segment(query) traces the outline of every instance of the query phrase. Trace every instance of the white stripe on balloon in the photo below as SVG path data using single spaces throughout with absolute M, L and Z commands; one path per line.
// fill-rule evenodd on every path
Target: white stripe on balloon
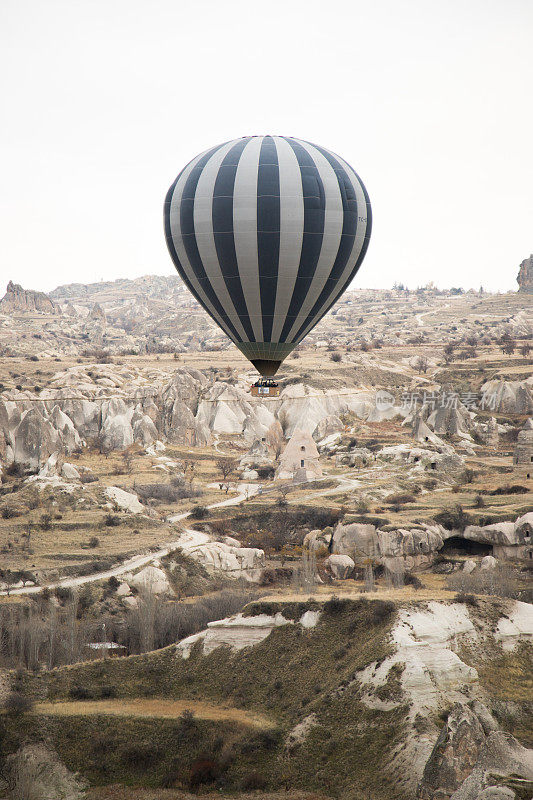
M 233 217 L 235 249 L 240 280 L 252 328 L 257 342 L 263 342 L 263 330 L 259 274 L 257 228 L 257 189 L 259 160 L 261 147 L 264 137 L 259 136 L 251 138 L 244 148 L 238 163 L 235 178 L 233 200 Z
M 223 276 L 216 249 L 212 215 L 214 188 L 221 164 L 228 152 L 238 140 L 234 140 L 218 148 L 204 166 L 200 175 L 196 189 L 194 200 L 194 227 L 196 240 L 199 253 L 204 269 L 214 291 L 235 328 L 245 342 L 248 338 L 228 290 Z

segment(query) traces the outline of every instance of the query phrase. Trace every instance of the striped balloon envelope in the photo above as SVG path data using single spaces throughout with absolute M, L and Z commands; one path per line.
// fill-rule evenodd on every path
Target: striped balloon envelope
M 223 143 L 197 156 L 181 172 L 168 190 L 164 206 L 165 238 L 176 269 L 196 299 L 263 376 L 273 376 L 284 359 L 324 316 L 351 282 L 365 257 L 371 233 L 371 207 L 366 189 L 354 170 L 340 157 L 322 147 L 295 138 L 276 136 L 251 136 Z

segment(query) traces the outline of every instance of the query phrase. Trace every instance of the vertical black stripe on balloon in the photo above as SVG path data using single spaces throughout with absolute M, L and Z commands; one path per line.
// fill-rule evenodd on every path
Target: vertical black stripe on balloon
M 285 342 L 300 308 L 309 290 L 317 265 L 321 250 L 324 230 L 325 208 L 325 192 L 317 166 L 308 151 L 295 140 L 287 138 L 286 140 L 292 148 L 296 156 L 300 169 L 304 202 L 304 226 L 300 262 L 291 300 L 279 341 Z
M 343 285 L 337 289 L 332 293 L 331 298 L 316 324 L 325 316 L 337 301 L 345 288 L 347 288 L 357 273 L 366 255 L 371 236 L 372 226 L 372 210 L 369 196 L 365 186 L 358 174 L 352 169 L 365 198 L 367 217 L 364 240 L 355 264 L 347 279 L 344 280 Z M 306 328 L 300 328 L 299 334 L 300 336 Z M 313 325 L 306 333 L 306 336 L 312 329 Z
M 259 157 L 257 191 L 257 229 L 258 261 L 263 332 L 263 341 L 271 342 L 275 305 L 279 262 L 280 240 L 280 193 L 279 170 L 277 151 L 273 137 L 265 136 L 262 143 Z
M 312 144 L 329 162 L 336 174 L 343 204 L 343 227 L 338 251 L 329 277 L 307 317 L 293 338 L 294 342 L 298 337 L 308 326 L 330 296 L 334 294 L 337 282 L 345 268 L 352 251 L 357 229 L 358 207 L 354 187 L 345 169 L 331 153 L 323 148 Z
M 171 258 L 178 273 L 186 285 L 193 296 L 200 305 L 205 308 L 204 304 L 202 300 L 195 289 L 191 284 L 185 271 L 180 261 L 176 251 L 172 234 L 170 219 L 173 195 L 178 181 L 182 173 L 180 172 L 168 191 L 164 203 L 164 221 L 165 237 L 167 245 Z M 218 324 L 218 319 L 214 321 Z
M 199 254 L 194 225 L 194 202 L 196 189 L 202 170 L 210 158 L 220 147 L 215 147 L 204 155 L 197 163 L 189 175 L 185 184 L 180 203 L 180 222 L 182 239 L 192 269 L 211 303 L 222 318 L 235 337 L 238 342 L 243 338 L 238 333 L 220 302 L 216 293 L 209 279 L 206 274 Z
M 369 196 L 364 185 L 357 174 L 355 173 L 365 198 L 367 214 L 367 225 L 365 230 L 365 234 L 362 246 L 354 267 L 351 271 L 348 278 L 344 282 L 343 286 L 337 291 L 333 293 L 331 300 L 321 316 L 320 319 L 329 311 L 339 298 L 346 287 L 348 287 L 358 271 L 360 266 L 364 259 L 370 242 L 372 225 L 372 214 Z M 306 334 L 310 332 L 311 328 Z M 300 329 L 301 331 L 306 329 Z
M 164 203 L 164 228 L 166 243 L 173 262 L 181 278 L 185 280 L 183 268 L 177 255 L 172 237 L 170 222 L 170 214 L 173 194 L 181 173 L 179 174 L 170 187 L 166 195 Z
M 233 216 L 233 205 L 235 177 L 239 160 L 249 138 L 244 138 L 232 147 L 221 163 L 215 182 L 213 193 L 212 212 L 212 222 L 215 246 L 220 267 L 224 280 L 238 316 L 250 342 L 256 340 L 252 328 L 240 278 L 235 248 Z

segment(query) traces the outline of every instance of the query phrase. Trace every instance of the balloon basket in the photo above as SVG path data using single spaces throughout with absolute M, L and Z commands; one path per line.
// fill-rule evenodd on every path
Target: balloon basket
M 251 386 L 251 393 L 253 397 L 279 397 L 280 393 L 280 388 L 278 384 L 271 380 L 260 380 Z

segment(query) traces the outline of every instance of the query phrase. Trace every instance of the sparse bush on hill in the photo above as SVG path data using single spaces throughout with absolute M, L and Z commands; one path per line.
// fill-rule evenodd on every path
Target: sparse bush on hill
M 23 470 L 21 464 L 17 462 L 13 462 L 5 468 L 5 475 L 12 477 L 19 477 L 23 474 Z
M 519 573 L 510 565 L 499 565 L 493 569 L 487 570 L 477 570 L 472 573 L 467 574 L 462 571 L 455 572 L 447 578 L 447 588 L 454 590 L 463 596 L 483 594 L 516 599 L 531 603 L 533 593 L 530 588 L 524 586 L 520 579 Z
M 525 494 L 529 491 L 527 487 L 520 485 L 515 484 L 513 485 L 509 484 L 502 486 L 488 492 L 491 496 L 508 495 L 521 494 Z
M 416 590 L 423 588 L 423 584 L 417 576 L 413 573 L 407 570 L 404 574 L 404 581 L 405 585 L 411 586 Z
M 463 593 L 465 592 L 460 592 L 456 594 L 454 600 L 458 603 L 462 603 L 474 607 L 478 606 L 477 600 L 473 594 Z
M 407 503 L 412 503 L 416 502 L 416 498 L 413 494 L 405 493 L 396 493 L 387 496 L 384 501 L 388 504 L 401 505 Z
M 7 697 L 5 701 L 5 709 L 8 714 L 15 716 L 25 713 L 31 710 L 33 706 L 33 702 L 31 698 L 19 691 L 12 691 Z
M 461 478 L 463 483 L 465 483 L 469 484 L 473 482 L 475 475 L 475 473 L 473 469 L 469 468 L 465 468 L 465 469 L 462 474 Z
M 11 519 L 19 516 L 23 513 L 18 509 L 11 506 L 4 506 L 1 510 L 1 515 L 3 519 Z
M 97 363 L 102 364 L 109 364 L 114 363 L 112 358 L 108 351 L 100 349 L 85 349 L 80 353 L 83 357 L 91 359 Z
M 191 509 L 190 514 L 191 518 L 198 520 L 205 519 L 209 514 L 209 510 L 206 506 L 200 505 L 196 505 Z
M 180 483 L 171 483 L 135 484 L 134 488 L 141 502 L 145 503 L 150 500 L 154 500 L 168 504 L 176 502 L 182 499 L 197 497 L 203 494 L 202 490 L 198 487 L 193 487 L 184 481 Z
M 471 519 L 464 511 L 462 505 L 458 504 L 452 508 L 445 509 L 434 516 L 434 521 L 448 530 L 455 530 L 464 531 L 467 525 L 471 524 Z

